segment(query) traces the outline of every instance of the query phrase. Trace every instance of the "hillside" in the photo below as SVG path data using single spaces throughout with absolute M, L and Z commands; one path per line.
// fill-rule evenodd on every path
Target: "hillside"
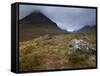
M 49 34 L 53 35 L 57 34 L 55 35 L 63 33 L 64 31 L 59 28 L 56 23 L 52 21 L 42 13 L 40 12 L 33 12 L 27 16 L 19 21 L 19 26 L 20 30 L 19 28 L 20 34 L 20 41 L 26 41 L 31 39 L 35 37 L 37 37 L 41 35 Z
M 80 32 L 91 33 L 96 33 L 96 26 L 94 26 L 96 25 L 92 26 L 87 25 L 82 28 L 76 31 L 76 32 Z
M 82 53 L 84 52 L 77 53 L 73 55 L 69 55 L 68 53 L 71 46 L 69 46 L 70 41 L 76 37 L 77 36 L 78 36 L 80 40 L 81 39 L 90 43 L 92 48 L 96 48 L 96 39 L 95 34 L 86 34 L 80 33 L 82 34 L 76 33 L 70 33 L 70 34 L 54 35 L 56 36 L 49 35 L 41 36 L 28 41 L 20 42 L 19 55 L 19 59 L 20 59 L 19 63 L 20 65 L 19 70 L 22 71 L 27 71 L 42 70 L 46 70 L 53 69 L 51 70 L 58 69 L 63 69 L 80 68 L 84 68 L 95 67 L 96 65 L 96 57 L 95 53 L 94 55 L 87 53 Z

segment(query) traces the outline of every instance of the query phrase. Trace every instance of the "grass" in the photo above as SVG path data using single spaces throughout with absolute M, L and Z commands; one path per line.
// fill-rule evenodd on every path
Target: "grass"
M 72 68 L 89 67 L 95 67 L 96 65 L 96 57 L 95 55 L 83 53 L 78 51 L 79 52 L 77 52 L 73 55 L 69 55 L 68 52 L 70 47 L 69 45 L 70 41 L 76 37 L 79 37 L 79 39 L 82 39 L 89 42 L 91 46 L 92 47 L 96 48 L 96 39 L 95 34 L 75 33 L 68 33 L 70 34 L 66 34 L 51 36 L 52 35 L 45 36 L 41 36 L 37 38 L 34 38 L 31 40 L 18 43 L 20 44 L 19 50 L 20 48 L 19 53 L 20 57 L 19 58 L 19 70 L 22 71 L 27 71 L 40 70 L 57 69 Z

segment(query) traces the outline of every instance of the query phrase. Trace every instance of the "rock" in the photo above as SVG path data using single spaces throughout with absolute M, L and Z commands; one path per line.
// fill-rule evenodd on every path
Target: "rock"
M 47 40 L 52 38 L 50 34 L 46 34 L 46 35 L 39 37 L 42 38 L 43 40 Z
M 92 54 L 96 54 L 96 48 L 90 48 Z
M 89 43 L 83 40 L 79 39 L 75 39 L 71 40 L 71 42 L 69 44 L 70 48 L 69 49 L 69 54 L 72 54 L 76 52 L 77 50 L 84 53 L 90 53 L 94 54 L 96 51 L 96 49 L 95 48 L 91 48 Z

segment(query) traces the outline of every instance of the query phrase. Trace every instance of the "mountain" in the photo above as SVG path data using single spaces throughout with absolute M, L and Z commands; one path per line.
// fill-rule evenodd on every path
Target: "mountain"
M 96 25 L 92 26 L 87 25 L 82 28 L 76 31 L 77 32 L 81 32 L 92 33 L 96 33 L 96 26 L 94 26 Z
M 33 12 L 24 18 L 20 20 L 20 23 L 24 23 L 25 25 L 25 23 L 30 24 L 45 24 L 43 23 L 48 24 L 54 24 L 54 22 L 52 21 L 42 13 L 38 11 L 34 12 Z
M 19 31 L 20 39 L 22 41 L 24 41 L 32 39 L 35 37 L 37 37 L 43 35 L 49 34 L 54 35 L 56 35 L 64 33 L 64 31 L 59 28 L 56 23 L 51 20 L 46 16 L 42 13 L 38 11 L 34 12 L 33 12 L 24 18 L 19 21 L 19 29 L 20 33 Z

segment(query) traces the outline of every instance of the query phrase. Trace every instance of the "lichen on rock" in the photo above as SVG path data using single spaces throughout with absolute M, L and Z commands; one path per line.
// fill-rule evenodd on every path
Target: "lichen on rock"
M 72 39 L 69 44 L 69 48 L 70 46 L 69 50 L 69 54 L 73 54 L 77 51 L 79 51 L 85 53 L 93 53 L 93 55 L 96 51 L 96 49 L 90 46 L 90 43 L 80 39 Z

